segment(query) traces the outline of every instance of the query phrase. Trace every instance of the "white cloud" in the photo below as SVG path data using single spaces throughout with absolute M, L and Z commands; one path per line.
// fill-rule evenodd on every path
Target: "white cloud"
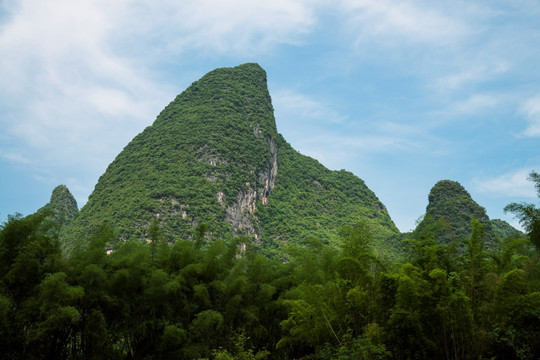
M 350 14 L 349 26 L 357 33 L 357 42 L 374 41 L 384 41 L 383 45 L 402 46 L 404 41 L 409 44 L 420 43 L 441 46 L 453 43 L 466 36 L 469 32 L 468 26 L 458 18 L 447 15 L 435 7 L 432 2 L 409 1 L 373 0 L 344 0 L 340 3 L 346 13 Z
M 304 94 L 288 89 L 275 91 L 272 96 L 273 103 L 276 110 L 277 117 L 286 117 L 297 122 L 307 122 L 311 123 L 316 122 L 329 124 L 336 123 L 343 123 L 346 119 L 346 117 L 338 113 L 327 101 L 314 99 Z
M 180 53 L 195 49 L 215 53 L 243 55 L 260 53 L 277 44 L 294 44 L 301 40 L 301 36 L 309 32 L 315 21 L 311 3 L 306 0 L 262 0 L 258 1 L 244 0 L 221 1 L 217 0 L 188 0 L 180 1 L 170 0 L 168 1 L 146 1 L 142 2 L 130 1 L 127 7 L 127 13 L 124 19 L 134 35 L 144 38 L 151 45 L 156 43 L 166 51 L 172 53 Z
M 80 188 L 88 188 L 125 144 L 153 120 L 162 108 L 181 90 L 155 78 L 161 61 L 169 63 L 203 53 L 236 57 L 259 54 L 278 44 L 296 44 L 310 30 L 316 19 L 308 1 L 265 0 L 261 1 L 239 0 L 224 2 L 216 0 L 157 1 L 57 0 L 21 0 L 12 2 L 0 2 L 0 54 L 0 125 L 5 139 L 0 146 L 1 156 L 6 160 L 29 164 L 30 158 L 35 171 L 49 174 L 52 169 L 69 169 L 71 175 L 83 173 L 92 175 Z M 81 195 L 75 194 L 80 201 Z
M 104 2 L 82 1 L 75 2 L 67 1 L 22 1 L 11 9 L 12 15 L 3 26 L 0 35 L 0 52 L 11 55 L 0 58 L 0 85 L 2 96 L 1 106 L 11 109 L 11 116 L 2 118 L 3 127 L 26 144 L 47 152 L 68 153 L 85 151 L 85 144 L 100 137 L 98 133 L 105 125 L 114 131 L 118 118 L 131 117 L 135 128 L 152 118 L 156 111 L 155 103 L 164 93 L 127 61 L 109 50 L 108 35 L 113 27 L 114 20 L 107 11 Z M 75 147 L 64 148 L 71 142 Z
M 458 59 L 457 64 L 458 69 L 442 75 L 434 81 L 433 86 L 436 90 L 443 91 L 450 91 L 457 90 L 464 87 L 480 83 L 494 78 L 503 74 L 509 70 L 510 66 L 506 61 L 500 59 L 498 60 L 484 58 L 483 55 L 479 55 L 481 59 Z
M 536 96 L 528 99 L 521 105 L 520 112 L 524 114 L 528 122 L 528 126 L 524 132 L 524 135 L 532 137 L 540 137 L 540 94 Z
M 468 114 L 472 114 L 484 109 L 493 107 L 497 104 L 497 100 L 494 96 L 490 95 L 482 94 L 473 94 L 466 99 L 457 103 L 453 105 L 451 111 L 455 113 Z
M 22 154 L 13 152 L 10 152 L 0 151 L 0 157 L 10 162 L 22 164 L 31 164 L 32 162 L 31 160 L 26 157 Z
M 492 179 L 473 179 L 473 184 L 478 191 L 500 197 L 517 197 L 536 198 L 536 192 L 533 184 L 529 181 L 527 179 L 531 169 L 523 169 L 507 173 Z

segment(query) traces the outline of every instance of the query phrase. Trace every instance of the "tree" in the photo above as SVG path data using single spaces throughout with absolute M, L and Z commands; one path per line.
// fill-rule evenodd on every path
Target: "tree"
M 484 225 L 474 218 L 472 221 L 472 233 L 470 237 L 463 240 L 465 247 L 464 259 L 465 273 L 468 280 L 468 287 L 469 289 L 468 294 L 475 308 L 478 302 L 476 293 L 479 287 L 479 283 L 487 270 L 486 267 L 487 254 L 484 249 Z
M 58 272 L 47 274 L 44 280 L 37 287 L 38 293 L 35 299 L 31 299 L 23 305 L 35 307 L 35 312 L 36 316 L 28 327 L 28 331 L 26 337 L 31 353 L 35 353 L 37 358 L 47 353 L 47 358 L 65 358 L 69 350 L 69 341 L 75 338 L 73 334 L 81 318 L 80 312 L 75 306 L 78 300 L 83 297 L 84 291 L 82 287 L 69 285 L 67 281 L 67 275 L 63 272 Z
M 159 221 L 156 219 L 154 219 L 151 224 L 148 230 L 148 234 L 151 242 L 151 261 L 154 266 L 155 263 L 155 257 L 157 248 L 162 238 L 161 229 L 160 231 Z
M 268 351 L 264 350 L 255 353 L 253 348 L 247 347 L 246 343 L 249 338 L 245 334 L 241 333 L 234 337 L 234 349 L 231 354 L 227 349 L 220 348 L 219 350 L 215 350 L 213 353 L 215 360 L 262 360 L 267 358 L 270 354 Z
M 530 240 L 539 250 L 540 248 L 540 208 L 538 208 L 533 204 L 521 202 L 523 203 L 512 203 L 507 205 L 504 209 L 505 212 L 512 212 L 519 220 L 519 221 L 527 232 Z M 540 174 L 534 171 L 529 174 L 528 180 L 534 183 L 539 199 L 540 197 Z

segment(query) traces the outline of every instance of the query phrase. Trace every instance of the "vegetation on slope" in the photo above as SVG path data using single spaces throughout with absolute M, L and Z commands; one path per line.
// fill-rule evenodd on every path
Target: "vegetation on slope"
M 254 237 L 268 255 L 279 255 L 278 250 L 290 241 L 297 242 L 316 236 L 330 243 L 336 243 L 338 227 L 352 224 L 361 219 L 369 223 L 380 238 L 398 233 L 385 208 L 361 180 L 350 173 L 330 171 L 316 161 L 294 151 L 277 132 L 264 70 L 256 64 L 245 64 L 237 67 L 214 70 L 193 84 L 164 109 L 153 124 L 132 140 L 110 165 L 101 177 L 78 218 L 62 232 L 61 237 L 66 248 L 73 249 L 77 241 L 84 240 L 104 221 L 111 222 L 120 240 L 150 238 L 147 229 L 152 220 L 158 220 L 165 239 L 170 242 L 194 237 L 194 228 L 204 223 L 208 230 L 208 237 L 227 238 L 236 235 L 248 235 Z
M 436 183 L 431 190 L 429 196 L 429 201 L 424 219 L 418 226 L 417 230 L 430 225 L 431 222 L 440 220 L 445 225 L 437 240 L 442 243 L 447 243 L 453 239 L 463 239 L 471 236 L 472 230 L 471 225 L 471 221 L 476 219 L 484 226 L 487 239 L 489 244 L 493 243 L 496 238 L 504 238 L 509 236 L 518 231 L 502 220 L 497 220 L 491 221 L 487 215 L 484 208 L 477 204 L 463 186 L 455 181 L 443 180 Z
M 314 237 L 327 244 L 337 245 L 339 238 L 338 228 L 354 224 L 361 220 L 375 233 L 378 251 L 395 254 L 397 245 L 385 240 L 400 232 L 392 221 L 385 207 L 360 178 L 345 170 L 337 171 L 329 171 L 317 161 L 294 150 L 283 138 L 279 136 L 278 145 L 279 173 L 267 206 L 258 207 L 257 214 L 263 226 L 263 248 L 267 250 L 275 248 L 283 250 L 283 244 L 289 239 L 307 240 Z
M 267 160 L 271 155 L 267 140 L 276 134 L 270 98 L 266 88 L 266 74 L 257 64 L 247 64 L 236 68 L 215 70 L 193 84 L 164 109 L 153 124 L 132 140 L 111 164 L 99 180 L 87 204 L 81 211 L 81 215 L 64 237 L 67 241 L 80 236 L 88 229 L 94 228 L 105 219 L 112 222 L 121 239 L 148 237 L 144 229 L 152 220 L 158 218 L 164 229 L 164 236 L 170 241 L 191 236 L 195 225 L 205 223 L 215 235 L 231 233 L 231 226 L 223 221 L 226 215 L 225 206 L 218 201 L 217 194 L 221 192 L 224 204 L 229 205 L 235 201 L 239 192 L 248 189 L 247 183 L 257 184 L 259 173 L 267 167 Z
M 495 238 L 500 239 L 506 238 L 515 235 L 517 235 L 521 233 L 520 231 L 516 229 L 507 222 L 499 219 L 493 219 L 489 222 L 491 222 L 491 228 L 495 237 Z

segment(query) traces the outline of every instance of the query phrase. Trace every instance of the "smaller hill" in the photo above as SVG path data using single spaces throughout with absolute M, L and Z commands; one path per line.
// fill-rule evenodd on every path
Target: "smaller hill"
M 434 185 L 429 194 L 429 201 L 424 219 L 418 226 L 415 231 L 421 229 L 427 225 L 426 222 L 433 220 L 442 220 L 445 225 L 446 230 L 444 230 L 437 240 L 441 243 L 447 243 L 455 239 L 461 239 L 469 237 L 472 231 L 471 224 L 472 219 L 477 219 L 480 223 L 484 225 L 486 238 L 488 245 L 498 239 L 504 238 L 520 232 L 503 220 L 490 220 L 484 208 L 474 201 L 469 193 L 459 182 L 448 180 L 441 180 Z
M 47 210 L 52 211 L 52 216 L 51 220 L 53 221 L 61 227 L 69 224 L 78 216 L 79 210 L 75 199 L 69 190 L 66 185 L 58 185 L 53 191 L 51 197 L 50 202 L 37 211 L 39 212 Z

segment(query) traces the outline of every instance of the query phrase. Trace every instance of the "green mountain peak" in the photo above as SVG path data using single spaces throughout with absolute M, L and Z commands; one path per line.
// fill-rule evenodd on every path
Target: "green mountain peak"
M 276 249 L 290 241 L 297 242 L 308 237 L 315 237 L 327 242 L 337 241 L 339 227 L 365 219 L 381 237 L 398 232 L 384 206 L 359 178 L 348 172 L 330 171 L 316 161 L 295 151 L 277 132 L 270 95 L 267 88 L 266 73 L 259 65 L 250 63 L 231 68 L 222 68 L 211 71 L 180 94 L 160 113 L 154 123 L 133 139 L 115 159 L 100 178 L 80 215 L 61 235 L 68 248 L 72 246 L 71 241 L 82 238 L 104 221 L 111 223 L 120 239 L 147 239 L 149 224 L 157 218 L 167 241 L 192 237 L 196 226 L 204 224 L 209 228 L 209 236 L 225 237 L 236 235 L 250 235 L 264 248 Z
M 497 238 L 503 238 L 519 232 L 504 221 L 496 219 L 490 220 L 484 208 L 474 201 L 470 194 L 459 182 L 448 180 L 441 180 L 436 183 L 431 190 L 428 197 L 429 202 L 426 209 L 426 216 L 416 229 L 419 229 L 426 224 L 426 221 L 437 220 L 442 220 L 447 226 L 445 231 L 438 240 L 444 243 L 454 239 L 462 239 L 470 236 L 472 229 L 471 225 L 472 219 L 475 219 L 484 225 L 485 235 L 490 244 Z

